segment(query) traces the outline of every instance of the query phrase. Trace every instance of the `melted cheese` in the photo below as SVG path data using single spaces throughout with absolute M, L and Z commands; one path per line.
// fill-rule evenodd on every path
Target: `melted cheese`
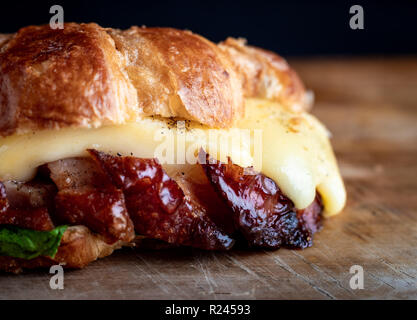
M 326 129 L 316 118 L 308 114 L 294 114 L 277 104 L 263 100 L 249 99 L 246 102 L 246 115 L 231 129 L 210 129 L 201 125 L 186 121 L 184 128 L 171 120 L 156 118 L 146 118 L 134 123 L 90 129 L 76 129 L 46 130 L 23 135 L 16 135 L 0 139 L 0 180 L 28 180 L 33 176 L 37 167 L 44 163 L 69 157 L 86 155 L 86 149 L 91 148 L 115 154 L 131 155 L 148 158 L 157 156 L 161 163 L 195 164 L 197 151 L 202 147 L 212 156 L 225 162 L 229 155 L 234 162 L 244 167 L 253 165 L 276 182 L 282 190 L 295 204 L 297 208 L 305 208 L 314 200 L 316 188 L 322 196 L 326 215 L 332 215 L 341 211 L 345 203 L 346 193 L 328 137 Z

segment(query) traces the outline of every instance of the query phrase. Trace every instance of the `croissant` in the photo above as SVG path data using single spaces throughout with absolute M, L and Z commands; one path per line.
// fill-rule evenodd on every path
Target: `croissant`
M 218 45 L 192 32 L 168 28 L 132 27 L 126 30 L 104 28 L 94 23 L 87 24 L 67 23 L 63 29 L 52 30 L 48 25 L 26 27 L 13 34 L 0 34 L 0 270 L 19 272 L 26 268 L 45 267 L 58 263 L 70 268 L 81 268 L 123 246 L 188 246 L 208 250 L 230 250 L 237 241 L 245 241 L 248 246 L 276 249 L 282 246 L 302 249 L 311 246 L 313 234 L 321 229 L 323 217 L 340 212 L 345 204 L 346 194 L 325 127 L 307 112 L 311 106 L 311 98 L 300 79 L 283 58 L 272 52 L 247 45 L 244 39 L 228 38 Z M 177 133 L 180 137 L 182 131 L 192 139 L 184 139 L 184 150 L 192 155 L 202 154 L 209 163 L 165 163 L 155 152 L 160 146 L 159 134 Z M 221 136 L 216 142 L 227 153 L 225 158 L 217 155 L 217 144 L 203 144 L 204 138 L 213 132 Z M 260 153 L 262 168 L 255 168 L 251 149 Z M 255 148 L 251 131 L 260 131 L 260 150 Z M 178 140 L 174 147 L 180 150 Z
M 66 23 L 64 29 L 53 30 L 48 25 L 26 27 L 11 35 L 0 35 L 0 135 L 5 136 L 34 130 L 69 127 L 98 127 L 111 124 L 120 124 L 133 121 L 142 114 L 166 117 L 178 117 L 199 122 L 212 127 L 228 128 L 244 114 L 244 97 L 264 98 L 281 102 L 289 108 L 298 111 L 308 108 L 304 87 L 297 75 L 282 58 L 273 53 L 246 45 L 244 41 L 230 38 L 217 45 L 202 37 L 191 32 L 167 28 L 132 27 L 127 30 L 107 29 L 94 24 L 84 24 Z

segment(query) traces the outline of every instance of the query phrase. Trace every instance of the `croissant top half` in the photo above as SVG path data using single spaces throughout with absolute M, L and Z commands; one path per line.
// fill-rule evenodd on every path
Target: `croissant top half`
M 63 29 L 52 30 L 49 25 L 24 27 L 14 34 L 0 35 L 0 136 L 24 133 L 35 130 L 69 127 L 98 127 L 111 124 L 120 124 L 132 121 L 143 115 L 158 115 L 164 117 L 179 117 L 200 122 L 211 127 L 231 127 L 234 121 L 244 114 L 244 97 L 258 97 L 277 101 L 296 111 L 307 109 L 304 86 L 296 74 L 281 57 L 271 52 L 246 45 L 244 40 L 230 38 L 217 45 L 206 39 L 191 32 L 167 28 L 132 27 L 126 30 L 103 28 L 96 24 L 66 23 Z

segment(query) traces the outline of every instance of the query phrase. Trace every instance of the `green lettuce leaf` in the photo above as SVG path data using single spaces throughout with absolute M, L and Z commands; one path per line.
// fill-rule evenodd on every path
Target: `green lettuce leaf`
M 55 257 L 63 235 L 68 226 L 60 226 L 50 231 L 37 231 L 19 228 L 14 226 L 0 226 L 0 256 L 9 256 L 18 258 L 31 259 L 41 256 L 47 256 L 53 258 Z

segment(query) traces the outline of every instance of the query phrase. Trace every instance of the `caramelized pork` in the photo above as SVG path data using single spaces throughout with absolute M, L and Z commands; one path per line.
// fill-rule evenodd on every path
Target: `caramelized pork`
M 70 158 L 49 163 L 47 166 L 50 171 L 50 176 L 57 186 L 59 191 L 55 199 L 55 217 L 60 223 L 74 225 L 85 225 L 91 230 L 103 236 L 108 244 L 114 243 L 118 241 L 130 242 L 135 236 L 133 224 L 126 209 L 124 196 L 122 191 L 117 189 L 92 159 L 86 158 Z
M 148 239 L 160 240 L 175 246 L 185 245 L 208 250 L 226 250 L 231 248 L 237 239 L 243 238 L 250 246 L 269 248 L 287 247 L 292 248 L 305 248 L 312 245 L 312 235 L 321 228 L 321 212 L 323 208 L 319 194 L 308 208 L 297 210 L 291 200 L 285 196 L 274 181 L 260 173 L 250 173 L 229 160 L 227 164 L 209 160 L 209 154 L 200 153 L 206 161 L 194 169 L 198 179 L 176 173 L 170 177 L 156 159 L 115 156 L 94 150 L 88 150 L 91 157 L 58 160 L 41 166 L 35 180 L 25 183 L 8 181 L 0 184 L 0 224 L 7 224 L 35 230 L 51 230 L 55 225 L 66 224 L 86 227 L 108 244 L 131 242 L 137 234 Z
M 275 182 L 261 173 L 245 174 L 244 168 L 234 164 L 230 161 L 226 164 L 216 161 L 209 160 L 209 155 L 203 154 L 202 165 L 209 179 L 218 192 L 227 202 L 233 213 L 232 217 L 235 228 L 241 232 L 250 246 L 270 248 L 278 248 L 282 246 L 293 248 L 305 248 L 312 245 L 312 236 L 318 227 L 316 204 L 312 204 L 312 209 L 301 210 L 298 214 L 291 200 L 284 195 Z
M 186 245 L 209 250 L 216 250 L 229 249 L 235 242 L 209 218 L 205 209 L 185 196 L 183 191 L 174 180 L 169 177 L 155 159 L 143 159 L 131 157 L 117 157 L 93 150 L 88 151 L 109 176 L 114 184 L 124 192 L 129 213 L 134 223 L 136 232 L 140 234 L 180 245 Z

